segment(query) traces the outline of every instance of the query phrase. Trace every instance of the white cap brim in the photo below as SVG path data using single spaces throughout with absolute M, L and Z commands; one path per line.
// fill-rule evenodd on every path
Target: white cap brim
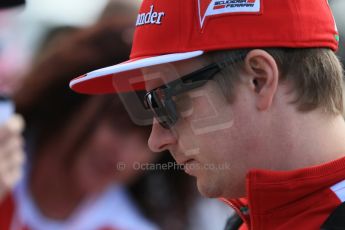
M 145 90 L 144 80 L 142 78 L 142 82 L 139 82 L 133 86 L 128 84 L 131 77 L 137 77 L 141 75 L 140 69 L 158 65 L 180 61 L 190 59 L 201 55 L 205 52 L 199 50 L 190 52 L 169 54 L 151 57 L 138 58 L 134 59 L 112 66 L 100 69 L 93 71 L 74 79 L 70 83 L 70 88 L 75 91 L 79 93 L 92 94 L 99 94 L 116 93 L 127 92 L 135 90 Z M 114 85 L 114 82 L 119 82 L 119 85 Z

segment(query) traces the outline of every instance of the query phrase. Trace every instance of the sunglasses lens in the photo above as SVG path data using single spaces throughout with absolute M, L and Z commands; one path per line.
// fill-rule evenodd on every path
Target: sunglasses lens
M 178 118 L 175 104 L 173 100 L 171 99 L 165 99 L 165 97 L 162 93 L 161 91 L 154 91 L 147 93 L 145 97 L 145 103 L 146 107 L 152 111 L 155 117 L 159 122 L 162 127 L 166 129 L 170 129 L 176 122 Z

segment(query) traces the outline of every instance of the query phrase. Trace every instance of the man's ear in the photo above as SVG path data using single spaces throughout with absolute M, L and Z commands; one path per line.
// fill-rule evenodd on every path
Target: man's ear
M 259 110 L 267 110 L 271 105 L 278 86 L 279 72 L 277 64 L 274 58 L 270 54 L 263 50 L 256 49 L 250 51 L 247 55 L 245 59 L 245 63 L 244 69 L 246 73 L 250 78 L 250 83 L 254 92 L 254 95 L 256 95 L 256 105 Z

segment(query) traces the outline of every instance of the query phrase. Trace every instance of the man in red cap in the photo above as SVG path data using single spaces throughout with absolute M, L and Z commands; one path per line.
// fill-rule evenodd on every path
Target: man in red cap
M 222 197 L 234 209 L 244 222 L 240 229 L 266 230 L 309 229 L 332 229 L 339 223 L 336 217 L 339 212 L 333 213 L 345 199 L 345 124 L 342 116 L 344 108 L 343 79 L 342 67 L 334 52 L 338 49 L 339 35 L 327 0 L 191 0 L 144 0 L 138 16 L 130 61 L 91 72 L 72 81 L 70 85 L 73 90 L 83 93 L 123 93 L 146 89 L 144 104 L 155 115 L 149 145 L 153 151 L 169 150 L 178 163 L 182 165 L 187 173 L 196 177 L 199 190 L 206 197 Z M 132 99 L 124 101 L 133 119 L 139 122 L 146 122 L 142 115 L 148 111 L 138 109 L 141 104 Z

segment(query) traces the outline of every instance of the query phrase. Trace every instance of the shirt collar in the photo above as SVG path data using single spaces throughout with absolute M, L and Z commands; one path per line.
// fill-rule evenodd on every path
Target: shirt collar
M 333 161 L 315 166 L 291 171 L 273 171 L 256 169 L 249 172 L 246 177 L 247 197 L 239 199 L 226 199 L 224 201 L 234 208 L 249 227 L 250 225 L 250 221 L 253 221 L 253 217 L 259 215 L 265 215 L 272 212 L 285 209 L 293 204 L 295 213 L 299 211 L 298 208 L 305 208 L 306 203 L 311 202 L 312 199 L 308 199 L 308 197 L 312 196 L 323 190 L 328 189 L 333 185 L 345 179 L 345 157 Z M 249 210 L 245 210 L 246 206 Z

